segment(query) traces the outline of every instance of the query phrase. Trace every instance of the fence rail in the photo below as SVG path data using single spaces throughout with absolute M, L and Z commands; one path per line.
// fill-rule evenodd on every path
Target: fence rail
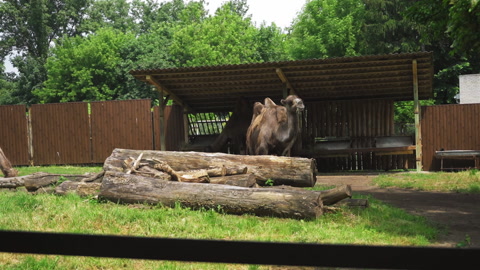
M 346 245 L 338 245 L 299 243 L 285 243 L 242 241 L 203 240 L 142 237 L 56 233 L 9 231 L 0 231 L 0 252 L 100 257 L 158 260 L 169 260 L 189 262 L 233 263 L 296 266 L 393 269 L 480 269 L 480 249 L 476 248 L 463 249 L 457 248 L 412 247 L 386 246 Z

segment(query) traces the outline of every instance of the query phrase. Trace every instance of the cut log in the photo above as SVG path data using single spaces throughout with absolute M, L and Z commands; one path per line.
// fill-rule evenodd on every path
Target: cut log
M 352 192 L 351 187 L 350 185 L 342 185 L 329 190 L 317 191 L 320 195 L 323 203 L 325 205 L 332 205 L 344 199 L 353 197 L 352 196 Z
M 69 193 L 75 193 L 82 197 L 89 196 L 97 196 L 100 191 L 101 183 L 91 182 L 82 182 L 66 181 L 64 182 L 63 182 L 55 188 L 55 194 L 60 195 L 65 195 Z
M 367 199 L 354 199 L 348 198 L 335 203 L 335 206 L 341 206 L 354 207 L 358 207 L 365 208 L 369 206 L 369 203 Z
M 5 178 L 15 177 L 18 176 L 18 171 L 12 167 L 11 163 L 5 155 L 2 149 L 0 147 L 0 169 L 2 172 Z
M 4 178 L 0 178 L 0 188 L 15 188 L 22 187 L 26 184 L 24 184 L 25 179 L 29 177 L 30 176 L 18 176 L 20 177 Z
M 128 175 L 122 172 L 106 171 L 98 197 L 115 202 L 128 203 L 140 203 L 159 204 L 169 207 L 174 207 L 178 203 L 185 207 L 196 209 L 221 209 L 224 213 L 237 214 L 252 214 L 260 216 L 266 216 L 303 219 L 315 219 L 323 213 L 323 206 L 319 194 L 305 190 L 291 190 L 256 188 L 246 188 L 233 186 L 167 181 L 136 175 Z
M 53 185 L 57 183 L 61 180 L 79 181 L 95 179 L 98 181 L 98 177 L 103 173 L 97 174 L 93 174 L 89 173 L 81 175 L 77 174 L 53 174 L 41 172 L 38 172 L 27 176 L 23 179 L 25 188 L 29 191 L 33 192 L 42 187 Z
M 269 155 L 259 156 L 236 155 L 220 153 L 188 152 L 137 150 L 122 149 L 116 148 L 106 160 L 103 167 L 105 171 L 112 171 L 123 172 L 122 163 L 131 156 L 135 157 L 142 153 L 144 159 L 156 159 L 166 162 L 174 171 L 186 171 L 224 167 L 229 168 L 248 168 L 248 173 L 253 173 L 257 176 L 266 179 L 272 179 L 275 185 L 288 185 L 300 187 L 313 187 L 316 181 L 316 167 L 314 159 L 292 157 L 268 156 Z
M 246 187 L 251 187 L 255 186 L 257 179 L 256 181 L 256 176 L 253 174 L 241 174 L 237 175 L 234 175 L 218 177 L 214 177 L 210 178 L 210 183 L 217 184 L 222 184 L 235 186 Z
M 320 190 L 311 191 L 320 195 L 323 205 L 327 206 L 335 204 L 347 198 L 351 198 L 352 197 L 352 193 L 351 186 L 349 185 L 343 185 L 331 189 L 318 191 Z M 300 188 L 283 185 L 281 186 L 267 186 L 266 188 L 280 189 L 293 190 L 304 190 Z
M 144 166 L 140 167 L 136 173 L 136 174 L 141 175 L 147 177 L 152 177 L 167 181 L 171 181 L 171 175 L 153 168 L 149 166 Z

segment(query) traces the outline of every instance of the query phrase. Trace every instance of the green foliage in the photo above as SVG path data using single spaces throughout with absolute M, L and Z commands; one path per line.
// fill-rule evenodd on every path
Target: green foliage
M 418 41 L 418 31 L 413 22 L 405 17 L 404 13 L 415 1 L 395 0 L 386 1 L 384 0 L 362 0 L 365 5 L 364 24 L 361 31 L 363 35 L 358 39 L 361 44 L 360 53 L 364 55 L 380 54 L 399 53 L 412 52 L 420 50 L 420 44 Z
M 0 64 L 0 105 L 15 104 L 17 103 L 16 99 L 12 96 L 16 88 L 17 87 L 14 78 L 15 77 L 11 74 L 6 73 L 5 74 L 3 65 Z
M 267 179 L 267 181 L 265 183 L 266 186 L 273 186 L 274 184 L 274 180 L 270 179 Z
M 473 49 L 478 47 L 478 31 L 470 31 L 472 26 L 478 28 L 479 8 L 478 1 L 448 1 L 425 0 L 421 1 L 416 1 L 404 13 L 407 19 L 411 21 L 419 32 L 419 38 L 425 50 L 433 51 L 435 72 L 434 83 L 435 104 L 442 104 L 455 103 L 454 97 L 458 92 L 458 75 L 476 73 L 480 72 L 480 60 L 479 49 Z M 470 4 L 472 6 L 467 9 Z
M 328 0 L 313 0 L 307 2 L 302 12 L 292 25 L 291 33 L 287 40 L 288 49 L 289 53 L 293 59 L 321 58 L 351 56 L 358 55 L 359 51 L 359 45 L 358 41 L 363 23 L 364 6 L 361 0 L 348 0 L 344 1 Z
M 203 6 L 193 7 L 185 10 L 181 15 L 191 17 L 193 13 L 196 17 L 187 24 L 185 20 L 183 24 L 179 25 L 175 30 L 171 47 L 170 52 L 175 58 L 175 66 L 199 66 L 229 64 L 239 64 L 243 63 L 256 62 L 261 60 L 257 51 L 258 45 L 254 43 L 255 37 L 258 31 L 252 23 L 250 18 L 245 18 L 236 12 L 232 2 L 227 2 L 216 11 L 215 16 L 203 18 Z
M 109 100 L 121 98 L 122 93 L 129 91 L 120 83 L 125 81 L 126 74 L 122 74 L 120 67 L 123 63 L 123 59 L 121 53 L 125 47 L 129 45 L 136 38 L 131 34 L 124 34 L 118 31 L 108 28 L 99 30 L 97 33 L 84 38 L 80 37 L 66 38 L 61 41 L 57 45 L 52 51 L 53 55 L 47 61 L 48 78 L 43 89 L 34 90 L 34 93 L 42 103 L 53 102 Z
M 6 0 L 0 2 L 0 29 L 2 29 L 2 35 L 0 35 L 0 60 L 13 51 L 16 51 L 35 58 L 46 58 L 50 44 L 55 39 L 61 36 L 66 35 L 72 36 L 78 34 L 77 29 L 79 23 L 83 20 L 85 8 L 90 2 L 89 0 L 62 0 L 58 1 L 42 0 Z
M 461 55 L 471 55 L 477 58 L 480 58 L 480 5 L 478 0 L 462 1 L 451 1 L 443 0 L 444 3 L 449 5 L 449 15 L 447 29 L 447 33 L 452 37 L 453 41 L 452 45 L 454 52 L 458 53 Z

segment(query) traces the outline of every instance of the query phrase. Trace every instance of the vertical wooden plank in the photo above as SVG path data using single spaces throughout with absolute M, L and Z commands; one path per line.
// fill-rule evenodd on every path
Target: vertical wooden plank
M 415 58 L 412 62 L 413 87 L 414 105 L 415 128 L 416 129 L 415 133 L 416 143 L 416 162 L 417 168 L 416 166 L 417 172 L 422 171 L 422 165 L 421 161 L 422 159 L 422 149 L 421 145 L 422 145 L 421 131 L 420 118 L 421 110 L 419 101 L 418 86 L 417 60 Z
M 142 150 L 142 149 L 149 150 L 153 149 L 152 122 L 150 100 L 143 100 L 108 101 L 98 102 L 91 102 L 91 116 L 93 157 L 94 163 L 103 163 L 115 148 L 122 148 Z
M 3 151 L 6 157 L 9 159 L 13 166 L 22 165 L 29 165 L 28 128 L 27 110 L 25 105 L 5 105 L 0 107 L 0 118 L 2 121 L 2 127 L 0 130 L 0 147 Z
M 64 164 L 80 164 L 91 163 L 90 144 L 90 134 L 88 114 L 88 104 L 81 102 L 76 102 L 72 103 L 42 104 L 36 104 L 31 106 L 32 132 L 33 156 L 34 164 L 39 165 Z

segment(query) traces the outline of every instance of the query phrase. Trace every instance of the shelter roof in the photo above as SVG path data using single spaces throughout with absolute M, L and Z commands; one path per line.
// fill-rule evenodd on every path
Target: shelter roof
M 131 74 L 138 79 L 154 85 L 175 101 L 191 110 L 199 112 L 231 111 L 234 107 L 238 98 L 243 97 L 251 101 L 262 101 L 266 96 L 277 102 L 287 93 L 295 93 L 302 98 L 305 102 L 331 100 L 376 99 L 413 100 L 413 87 L 414 83 L 413 60 L 416 60 L 417 68 L 419 99 L 427 99 L 433 97 L 433 57 L 431 52 L 410 53 L 318 59 L 227 65 L 156 69 L 132 70 Z

